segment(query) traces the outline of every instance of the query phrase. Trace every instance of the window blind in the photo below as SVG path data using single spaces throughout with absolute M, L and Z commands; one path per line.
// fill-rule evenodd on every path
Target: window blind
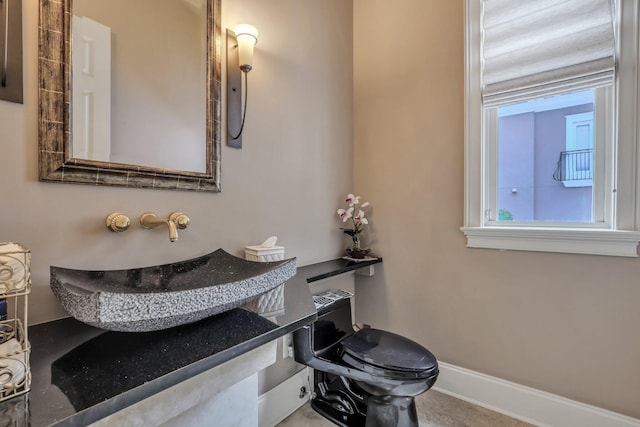
M 482 58 L 483 104 L 489 106 L 542 97 L 570 89 L 580 90 L 613 83 L 615 72 L 614 16 L 612 0 L 482 0 L 483 5 L 482 28 Z

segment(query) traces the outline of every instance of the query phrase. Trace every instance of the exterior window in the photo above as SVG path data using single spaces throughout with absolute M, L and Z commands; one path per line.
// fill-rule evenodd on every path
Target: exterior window
M 640 178 L 637 173 L 638 131 L 636 109 L 639 88 L 634 73 L 638 66 L 638 16 L 634 12 L 640 5 L 640 0 L 580 0 L 523 2 L 514 8 L 512 3 L 499 0 L 466 0 L 465 145 L 465 223 L 462 228 L 469 247 L 625 256 L 638 256 L 640 213 Z M 617 17 L 634 16 L 623 22 Z
M 496 108 L 498 112 L 486 115 L 490 120 L 497 115 L 497 142 L 498 146 L 497 179 L 497 222 L 549 222 L 590 223 L 593 218 L 593 166 L 594 132 L 593 118 L 594 104 L 594 90 L 589 90 L 529 101 Z

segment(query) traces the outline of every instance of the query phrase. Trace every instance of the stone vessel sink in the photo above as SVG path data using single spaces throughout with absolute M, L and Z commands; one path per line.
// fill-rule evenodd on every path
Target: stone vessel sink
M 125 270 L 95 271 L 76 270 L 52 266 L 50 270 L 51 277 L 50 286 L 63 307 L 77 320 L 100 328 L 118 331 L 140 332 L 164 329 L 196 321 L 240 306 L 281 285 L 296 273 L 296 258 L 273 262 L 255 262 L 236 257 L 219 248 L 219 250 L 198 258 L 171 264 Z

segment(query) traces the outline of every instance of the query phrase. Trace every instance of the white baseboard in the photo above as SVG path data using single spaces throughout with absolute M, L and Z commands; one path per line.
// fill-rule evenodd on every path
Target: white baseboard
M 258 397 L 258 411 L 259 427 L 272 427 L 276 425 L 303 405 L 309 400 L 310 396 L 309 383 L 310 368 L 307 367 L 286 380 L 277 386 Z M 308 393 L 304 396 L 300 398 L 300 391 L 301 387 L 305 387 Z
M 640 420 L 548 393 L 439 361 L 440 374 L 433 389 L 452 396 L 523 421 L 539 426 L 568 427 L 640 427 Z

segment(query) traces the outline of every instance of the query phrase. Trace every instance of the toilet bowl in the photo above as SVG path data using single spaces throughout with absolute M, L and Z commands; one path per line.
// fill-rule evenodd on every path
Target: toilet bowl
M 416 427 L 418 423 L 414 397 L 428 390 L 435 382 L 439 372 L 436 358 L 424 347 L 402 336 L 381 330 L 366 327 L 355 332 L 352 326 L 350 299 L 344 298 L 318 309 L 318 319 L 312 324 L 294 332 L 294 358 L 298 362 L 314 368 L 314 392 L 311 403 L 312 408 L 338 425 L 343 426 Z

